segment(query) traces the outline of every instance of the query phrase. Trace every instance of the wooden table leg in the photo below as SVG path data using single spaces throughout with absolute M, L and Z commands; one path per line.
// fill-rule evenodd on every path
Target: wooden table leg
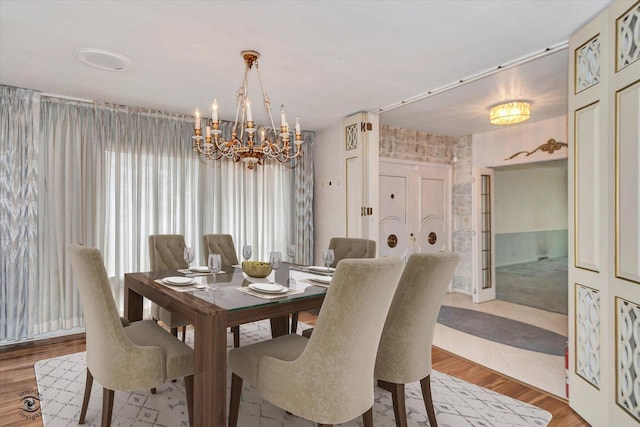
M 273 338 L 284 335 L 289 334 L 289 316 L 281 316 L 283 317 L 271 318 L 270 320 L 271 324 L 272 336 Z
M 224 427 L 226 423 L 226 388 L 227 354 L 226 311 L 222 310 L 196 316 L 194 324 L 195 333 L 194 348 L 195 365 L 194 370 L 194 394 L 193 398 L 194 408 L 194 426 L 205 426 Z
M 125 289 L 124 308 L 124 314 L 126 318 L 130 321 L 137 321 L 143 319 L 143 296 L 129 288 L 127 275 L 125 273 L 125 281 L 124 285 Z

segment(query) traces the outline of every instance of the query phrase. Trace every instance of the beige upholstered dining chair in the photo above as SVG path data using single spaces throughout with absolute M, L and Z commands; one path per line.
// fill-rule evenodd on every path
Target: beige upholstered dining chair
M 420 381 L 425 405 L 431 427 L 436 427 L 437 423 L 431 395 L 430 378 L 432 356 L 431 352 L 434 330 L 443 297 L 452 278 L 459 260 L 459 255 L 450 251 L 430 254 L 414 254 L 410 256 L 403 272 L 387 317 L 381 339 L 375 366 L 375 376 L 380 386 L 392 393 L 394 411 L 398 427 L 407 425 L 405 403 L 404 384 Z
M 330 239 L 329 248 L 334 250 L 334 261 L 330 266 L 334 268 L 341 259 L 363 258 L 375 258 L 376 252 L 376 242 L 372 240 L 356 238 L 348 238 L 334 237 Z M 292 317 L 291 333 L 296 333 L 298 323 L 299 313 L 294 313 Z M 303 331 L 304 336 L 309 337 L 314 328 L 310 328 Z
M 184 269 L 188 267 L 187 263 L 184 259 L 184 250 L 186 246 L 184 236 L 177 234 L 159 234 L 157 235 L 150 235 L 148 239 L 149 245 L 150 267 L 151 271 L 162 271 Z M 160 320 L 168 326 L 175 337 L 178 333 L 178 328 L 182 328 L 182 340 L 185 342 L 187 321 L 179 316 L 159 306 L 155 303 L 151 303 L 151 315 L 154 320 Z
M 372 406 L 374 401 L 373 374 L 377 349 L 385 319 L 401 273 L 403 262 L 397 258 L 380 258 L 376 259 L 349 259 L 339 264 L 318 316 L 315 331 L 310 339 L 294 334 L 285 335 L 269 340 L 231 350 L 228 359 L 232 374 L 229 427 L 236 427 L 238 420 L 238 415 L 243 378 L 256 387 L 261 396 L 276 405 L 296 415 L 315 422 L 320 426 L 342 423 L 362 415 L 365 426 L 372 426 Z
M 376 255 L 376 242 L 372 240 L 356 238 L 338 237 L 334 237 L 330 239 L 329 248 L 334 250 L 334 261 L 331 265 L 331 267 L 335 267 L 340 260 L 348 258 L 374 258 Z
M 206 264 L 210 253 L 216 253 L 221 255 L 222 263 L 223 267 L 226 266 L 238 265 L 238 259 L 232 236 L 228 234 L 208 234 L 203 236 L 203 249 L 204 263 Z
M 97 249 L 74 244 L 68 246 L 72 269 L 79 293 L 84 316 L 86 332 L 86 352 L 87 374 L 84 396 L 79 421 L 80 425 L 84 423 L 94 377 L 103 388 L 102 427 L 110 426 L 115 390 L 129 391 L 153 388 L 163 384 L 168 380 L 181 377 L 185 378 L 186 395 L 190 422 L 192 414 L 194 357 L 192 349 L 172 336 L 151 320 L 134 322 L 124 328 L 119 317 L 101 254 Z

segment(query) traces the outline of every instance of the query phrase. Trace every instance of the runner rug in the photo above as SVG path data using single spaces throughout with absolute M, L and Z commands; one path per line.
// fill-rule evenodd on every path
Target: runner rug
M 439 426 L 444 427 L 480 426 L 489 427 L 546 426 L 551 419 L 551 414 L 539 408 L 441 373 L 434 371 L 431 376 L 434 405 Z M 35 366 L 42 418 L 45 427 L 76 425 L 81 407 L 86 371 L 85 352 L 38 361 Z M 188 426 L 188 420 L 183 379 L 174 383 L 170 382 L 158 388 L 157 393 L 152 395 L 149 390 L 130 392 L 115 392 L 112 426 Z M 245 383 L 243 390 L 238 425 L 245 427 L 283 427 L 287 426 L 314 427 L 314 423 L 289 414 L 260 397 L 255 389 Z M 428 426 L 428 420 L 418 382 L 406 386 L 406 401 L 408 426 Z M 374 425 L 381 427 L 396 427 L 390 394 L 376 387 L 374 410 Z M 258 322 L 241 326 L 242 345 L 270 338 L 269 322 Z M 85 425 L 99 427 L 101 419 L 102 392 L 100 386 L 94 382 Z M 346 426 L 361 426 L 361 418 L 341 425 Z M 192 335 L 188 333 L 187 342 L 191 345 L 193 341 Z M 227 346 L 232 347 L 231 337 Z
M 559 356 L 563 356 L 567 337 L 545 329 L 503 317 L 468 309 L 443 305 L 440 310 L 437 321 L 441 324 L 472 335 L 507 345 L 527 350 Z

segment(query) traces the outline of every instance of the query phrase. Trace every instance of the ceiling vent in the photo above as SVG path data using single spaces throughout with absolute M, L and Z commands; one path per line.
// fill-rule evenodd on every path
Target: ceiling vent
M 101 49 L 91 48 L 81 48 L 74 51 L 74 56 L 82 62 L 88 65 L 102 70 L 120 72 L 128 71 L 131 61 L 123 55 L 113 52 Z

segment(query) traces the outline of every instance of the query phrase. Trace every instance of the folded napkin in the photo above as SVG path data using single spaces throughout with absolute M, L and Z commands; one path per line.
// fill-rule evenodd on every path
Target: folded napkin
M 255 291 L 247 287 L 237 287 L 235 289 L 241 292 L 257 297 L 264 299 L 272 299 L 286 297 L 304 292 L 303 290 L 299 290 L 289 289 L 287 292 L 275 294 L 264 293 Z
M 198 290 L 202 290 L 202 284 L 195 282 L 193 284 L 185 286 L 176 285 L 172 285 L 165 283 L 162 279 L 158 279 L 154 282 L 167 287 L 175 291 L 180 292 L 190 292 Z

